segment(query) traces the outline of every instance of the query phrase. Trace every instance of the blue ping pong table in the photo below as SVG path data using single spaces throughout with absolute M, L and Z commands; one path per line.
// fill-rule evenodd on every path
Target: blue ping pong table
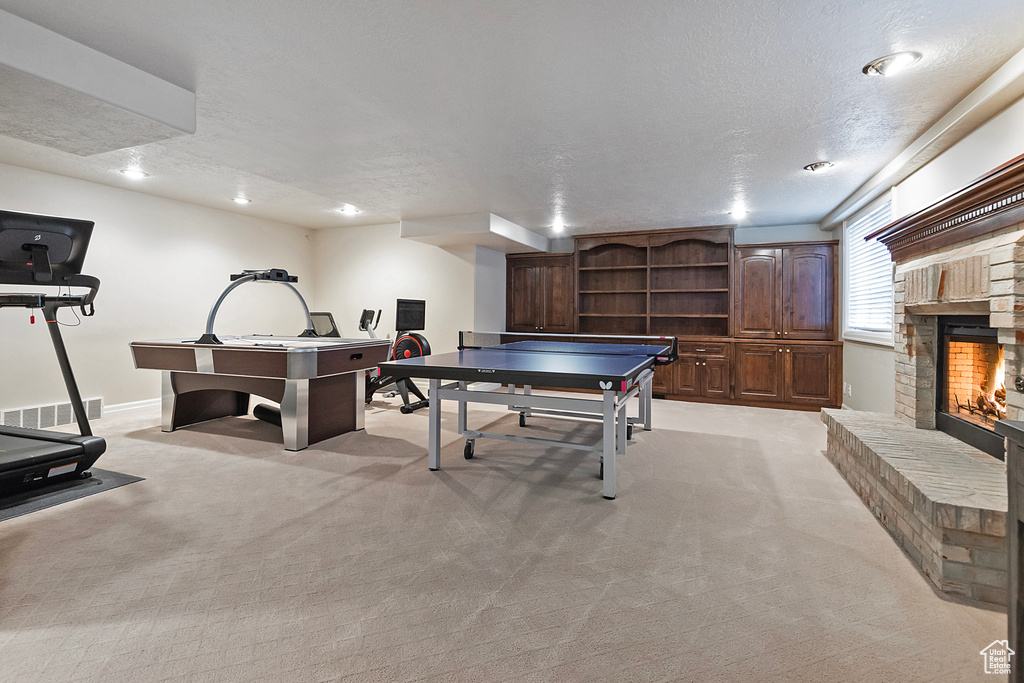
M 460 332 L 460 351 L 380 363 L 381 370 L 396 378 L 429 379 L 429 424 L 428 465 L 430 470 L 440 470 L 440 450 L 441 400 L 458 401 L 458 432 L 467 439 L 464 451 L 466 460 L 474 456 L 476 439 L 488 438 L 600 452 L 604 498 L 616 498 L 616 455 L 624 454 L 635 423 L 650 431 L 653 366 L 676 360 L 676 341 L 674 337 L 569 335 L 517 335 L 509 333 Z M 467 429 L 467 406 L 470 402 L 504 405 L 519 413 L 520 427 L 526 426 L 526 418 L 536 414 L 602 420 L 602 439 L 595 444 L 553 440 L 517 434 L 493 433 Z M 563 389 L 599 390 L 600 398 L 583 395 L 569 396 L 534 395 L 531 390 L 535 386 Z M 638 416 L 627 416 L 627 403 L 636 396 L 639 401 Z

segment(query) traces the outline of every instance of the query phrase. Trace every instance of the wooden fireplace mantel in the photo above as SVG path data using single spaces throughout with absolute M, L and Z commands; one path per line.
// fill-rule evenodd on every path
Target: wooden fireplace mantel
M 928 251 L 951 245 L 1019 223 L 1024 222 L 1024 154 L 989 172 L 968 185 L 946 196 L 925 208 L 891 223 L 866 238 L 876 238 L 888 248 L 895 263 Z

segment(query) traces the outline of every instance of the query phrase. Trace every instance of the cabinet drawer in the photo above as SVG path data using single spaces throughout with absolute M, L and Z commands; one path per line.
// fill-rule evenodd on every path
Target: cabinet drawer
M 679 354 L 690 354 L 704 356 L 720 356 L 729 357 L 731 344 L 718 342 L 706 343 L 696 343 L 688 342 L 678 344 L 678 350 Z

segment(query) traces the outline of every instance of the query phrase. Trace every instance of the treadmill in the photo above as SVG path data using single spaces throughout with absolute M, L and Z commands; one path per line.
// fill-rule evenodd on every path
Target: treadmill
M 57 315 L 60 308 L 77 307 L 85 318 L 94 314 L 93 302 L 100 284 L 98 278 L 80 274 L 94 223 L 87 221 L 5 211 L 0 211 L 0 285 L 56 288 L 56 293 L 0 293 L 0 308 L 25 308 L 41 310 L 47 325 L 80 434 L 15 427 L 0 426 L 0 495 L 30 486 L 92 476 L 89 470 L 106 449 L 105 439 L 93 436 L 61 335 Z M 72 287 L 86 289 L 85 293 L 72 293 Z

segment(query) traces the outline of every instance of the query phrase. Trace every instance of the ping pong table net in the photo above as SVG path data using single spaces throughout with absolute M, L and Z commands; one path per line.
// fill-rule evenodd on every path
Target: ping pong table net
M 676 337 L 633 335 L 540 334 L 539 334 L 461 331 L 459 350 L 497 348 L 514 351 L 577 354 L 652 356 L 656 358 L 656 364 L 669 364 L 678 358 Z

